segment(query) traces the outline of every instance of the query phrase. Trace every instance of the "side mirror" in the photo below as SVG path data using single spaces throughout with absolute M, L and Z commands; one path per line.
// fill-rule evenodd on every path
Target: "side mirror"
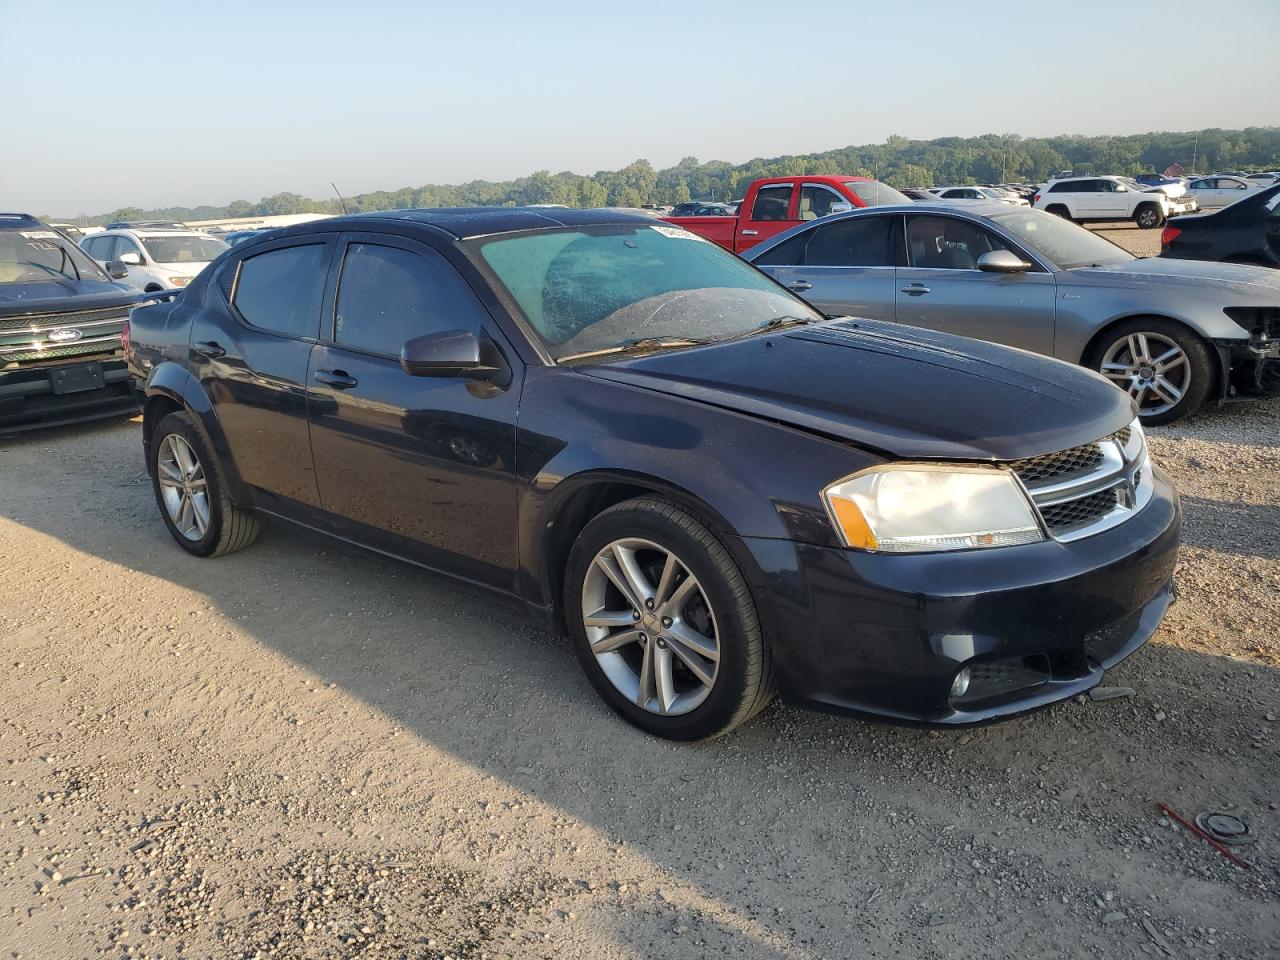
M 1128 187 L 1122 184 L 1117 184 L 1115 187 L 1115 192 L 1128 192 Z
M 484 381 L 500 387 L 510 383 L 511 371 L 497 346 L 483 334 L 479 337 L 468 331 L 447 331 L 411 339 L 404 344 L 401 353 L 401 366 L 410 376 L 470 379 Z
M 120 280 L 126 278 L 128 273 L 125 263 L 119 260 L 113 260 L 105 262 L 105 269 L 109 277 L 114 280 Z
M 1022 260 L 1013 252 L 1006 250 L 996 250 L 981 254 L 977 260 L 978 269 L 985 272 L 1006 273 L 1020 273 L 1032 270 L 1033 264 Z
M 840 214 L 849 212 L 854 209 L 852 203 L 842 201 L 833 203 L 829 208 L 828 215 Z
M 136 252 L 126 252 L 119 255 L 118 262 L 128 265 L 142 265 L 142 260 L 141 255 Z

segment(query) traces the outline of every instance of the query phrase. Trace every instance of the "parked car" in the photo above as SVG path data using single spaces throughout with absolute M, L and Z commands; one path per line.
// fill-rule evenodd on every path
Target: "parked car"
M 915 202 L 935 202 L 939 199 L 929 190 L 924 188 L 903 188 L 900 192 L 908 199 Z
M 1201 209 L 1206 210 L 1220 209 L 1248 196 L 1251 190 L 1257 189 L 1256 185 L 1244 178 L 1224 176 L 1194 178 L 1187 184 L 1188 194 L 1196 199 Z
M 1082 693 L 1149 638 L 1169 604 L 1179 531 L 1179 502 L 1166 476 L 1151 463 L 1131 399 L 1091 373 L 1028 353 L 875 321 L 830 321 L 737 257 L 676 226 L 614 210 L 449 209 L 359 215 L 297 225 L 236 246 L 169 303 L 132 312 L 131 367 L 146 398 L 142 441 L 160 515 L 179 546 L 198 557 L 227 553 L 251 543 L 261 515 L 290 520 L 486 587 L 569 634 L 578 660 L 602 697 L 630 723 L 673 740 L 713 736 L 746 721 L 778 691 L 802 703 L 896 720 L 957 726 L 996 719 Z
M 907 202 L 908 198 L 894 188 L 868 177 L 816 176 L 761 178 L 751 184 L 736 216 L 665 218 L 734 252 L 741 252 L 764 240 L 800 223 L 847 210 L 890 203 Z
M 993 187 L 971 186 L 932 187 L 931 192 L 938 198 L 946 200 L 960 200 L 964 201 L 973 200 L 998 202 L 1016 206 L 1030 206 L 1029 201 L 1005 191 Z
M 793 230 L 747 253 L 747 258 L 825 313 L 893 321 L 1005 344 L 1088 366 L 1130 392 L 1146 424 L 1164 424 L 1197 411 L 1206 401 L 1267 393 L 1280 366 L 1280 281 L 1273 272 L 1255 268 L 1137 258 L 1086 229 L 1040 211 L 971 203 L 859 211 Z
M 1163 232 L 1161 257 L 1224 262 L 1272 267 L 1280 267 L 1280 184 L 1267 189 L 1250 191 L 1241 201 L 1209 214 L 1179 219 L 1176 225 L 1168 225 Z
M 1149 229 L 1159 227 L 1175 211 L 1168 196 L 1158 190 L 1149 193 L 1150 188 L 1139 190 L 1131 189 L 1120 177 L 1102 176 L 1051 180 L 1034 195 L 1032 205 L 1047 212 L 1078 221 L 1095 220 L 1132 220 L 1140 227 Z
M 0 435 L 45 426 L 125 414 L 138 409 L 138 400 L 121 352 L 120 336 L 128 309 L 137 303 L 137 292 L 113 280 L 125 277 L 122 264 L 109 264 L 110 277 L 65 235 L 28 214 L 0 213 Z
M 183 287 L 207 265 L 229 247 L 225 242 L 212 236 L 185 228 L 159 227 L 112 227 L 86 238 L 81 243 L 82 248 L 98 262 L 119 261 L 128 267 L 130 284 L 148 292 Z
M 1256 186 L 1261 187 L 1265 187 L 1273 185 L 1280 181 L 1280 174 L 1272 172 L 1256 172 L 1248 175 L 1246 179 Z
M 671 217 L 716 216 L 733 216 L 735 211 L 732 205 L 723 203 L 705 202 L 689 202 L 675 205 L 667 216 Z

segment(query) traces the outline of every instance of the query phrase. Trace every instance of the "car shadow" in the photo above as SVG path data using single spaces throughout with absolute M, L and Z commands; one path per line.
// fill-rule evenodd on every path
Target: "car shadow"
M 1138 688 L 1138 695 L 1110 703 L 1069 703 L 985 729 L 939 733 L 802 712 L 777 704 L 733 734 L 712 742 L 679 746 L 645 736 L 612 715 L 581 674 L 565 641 L 541 632 L 485 595 L 409 566 L 280 527 L 266 527 L 258 545 L 233 557 L 199 561 L 176 548 L 157 516 L 138 448 L 125 458 L 104 455 L 91 469 L 120 493 L 114 511 L 11 509 L 0 496 L 0 514 L 88 554 L 197 592 L 236 630 L 391 718 L 405 731 L 625 844 L 746 920 L 738 927 L 721 921 L 715 935 L 735 956 L 811 957 L 814 943 L 871 938 L 880 926 L 916 931 L 878 955 L 927 953 L 938 931 L 975 921 L 959 914 L 951 892 L 961 885 L 990 886 L 993 907 L 966 943 L 1016 942 L 1029 915 L 1061 915 L 1056 896 L 1126 883 L 1136 900 L 1154 876 L 1163 884 L 1180 882 L 1187 839 L 1163 836 L 1128 855 L 1140 863 L 1130 881 L 1099 879 L 1097 832 L 1122 847 L 1153 831 L 1158 798 L 1191 812 L 1225 801 L 1250 812 L 1265 811 L 1276 785 L 1256 752 L 1223 749 L 1241 738 L 1243 703 L 1280 702 L 1280 670 L 1207 656 L 1157 640 L 1110 674 L 1107 683 Z M 1266 920 L 1254 901 L 1214 874 L 1214 884 L 1195 888 L 1207 912 L 1260 937 Z M 1023 871 L 1018 882 L 992 887 L 980 857 L 1008 857 Z M 1088 929 L 1082 942 L 1114 949 L 1119 932 Z M 63 472 L 52 464 L 36 482 L 54 485 Z M 780 903 L 807 903 L 804 916 L 782 913 Z M 1203 683 L 1217 684 L 1220 696 L 1203 697 Z

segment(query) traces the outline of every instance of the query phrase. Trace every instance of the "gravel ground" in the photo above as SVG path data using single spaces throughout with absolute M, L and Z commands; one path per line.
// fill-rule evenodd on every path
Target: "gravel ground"
M 1178 574 L 1181 595 L 1155 639 L 1107 680 L 1135 691 L 1128 698 L 1074 701 L 994 727 L 944 733 L 885 727 L 774 706 L 739 732 L 711 743 L 681 747 L 645 737 L 614 718 L 593 694 L 565 646 L 480 596 L 387 560 L 271 527 L 248 552 L 208 562 L 188 557 L 169 541 L 144 480 L 137 423 L 111 423 L 34 434 L 0 444 L 0 552 L 6 567 L 0 595 L 0 958 L 638 957 L 863 958 L 1273 958 L 1280 954 L 1280 494 L 1279 402 L 1210 410 L 1181 427 L 1153 430 L 1153 450 L 1185 494 L 1186 544 Z M 1241 870 L 1160 813 L 1157 800 L 1184 815 L 1231 810 L 1256 832 Z
M 1162 231 L 1158 229 L 1141 229 L 1131 222 L 1108 223 L 1102 224 L 1089 224 L 1088 228 L 1139 257 L 1150 257 L 1159 255 L 1161 248 L 1160 238 Z

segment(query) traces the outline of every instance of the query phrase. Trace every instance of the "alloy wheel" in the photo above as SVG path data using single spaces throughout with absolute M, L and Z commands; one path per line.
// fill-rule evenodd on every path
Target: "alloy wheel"
M 1169 411 L 1181 401 L 1191 385 L 1192 369 L 1185 351 L 1172 338 L 1153 332 L 1136 332 L 1114 342 L 1103 355 L 1100 372 L 1130 394 L 1138 405 L 1140 415 L 1154 415 Z
M 621 694 L 647 712 L 667 716 L 689 713 L 703 703 L 713 689 L 719 669 L 720 647 L 716 619 L 706 592 L 685 563 L 671 550 L 647 539 L 625 538 L 608 543 L 593 559 L 583 583 L 581 611 L 590 649 L 605 676 Z
M 185 539 L 195 542 L 202 540 L 209 528 L 210 510 L 206 479 L 202 464 L 189 442 L 178 433 L 169 433 L 161 441 L 156 464 L 161 497 L 168 515 L 174 526 Z

